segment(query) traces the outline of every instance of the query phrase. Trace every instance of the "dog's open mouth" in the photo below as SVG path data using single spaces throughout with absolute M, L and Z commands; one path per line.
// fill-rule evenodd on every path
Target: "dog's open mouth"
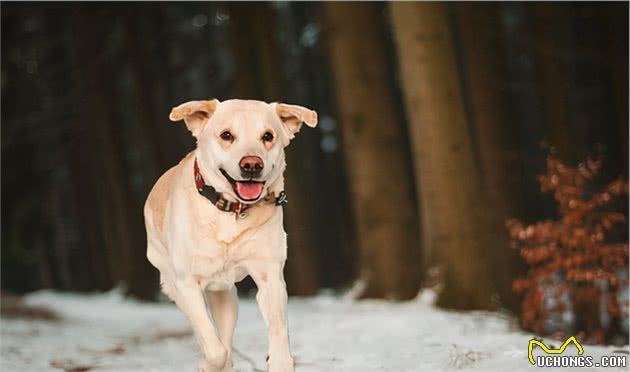
M 228 180 L 237 196 L 244 201 L 253 201 L 258 199 L 261 195 L 264 189 L 265 182 L 260 182 L 252 180 L 244 180 L 238 181 L 232 178 L 224 169 L 220 169 L 221 172 L 227 180 Z

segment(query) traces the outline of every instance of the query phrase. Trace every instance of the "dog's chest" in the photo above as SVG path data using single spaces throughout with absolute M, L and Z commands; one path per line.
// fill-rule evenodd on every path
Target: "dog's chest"
M 219 210 L 193 188 L 187 188 L 187 193 L 173 195 L 165 224 L 168 228 L 168 243 L 174 271 L 179 274 L 191 277 L 202 287 L 214 290 L 228 289 L 247 275 L 248 263 L 271 259 L 277 261 L 286 259 L 286 244 L 284 231 L 282 227 L 282 208 L 272 204 L 257 205 L 247 210 L 247 216 L 236 217 L 234 213 Z
M 199 239 L 207 240 L 211 243 L 217 242 L 221 244 L 232 245 L 239 240 L 250 231 L 262 225 L 269 220 L 277 208 L 272 205 L 268 205 L 256 206 L 240 214 L 229 212 L 220 211 L 205 199 L 194 208 L 194 217 L 196 220 L 196 229 L 195 233 Z
M 238 262 L 228 258 L 199 256 L 193 257 L 192 274 L 202 288 L 210 290 L 223 290 L 231 288 L 233 284 L 242 280 L 247 274 L 246 268 Z
M 212 236 L 215 234 L 208 234 L 197 240 L 197 244 L 189 257 L 190 261 L 190 272 L 201 287 L 211 290 L 222 290 L 230 288 L 234 283 L 243 279 L 248 274 L 243 263 L 252 255 L 251 248 L 252 244 L 245 244 L 241 242 L 236 242 L 226 243 L 219 241 Z
M 221 290 L 230 288 L 234 283 L 242 280 L 247 274 L 245 262 L 254 258 L 267 248 L 265 242 L 269 236 L 265 231 L 270 218 L 276 210 L 275 208 L 254 208 L 248 216 L 236 218 L 234 214 L 225 212 L 211 213 L 215 211 L 201 210 L 197 212 L 198 220 L 193 229 L 195 245 L 189 257 L 189 263 L 190 271 L 200 286 L 212 290 Z
M 250 244 L 227 244 L 211 239 L 199 239 L 193 248 L 192 246 L 187 257 L 189 272 L 202 287 L 206 287 L 211 290 L 221 290 L 230 288 L 234 283 L 243 279 L 247 274 L 244 263 L 251 254 L 250 249 Z

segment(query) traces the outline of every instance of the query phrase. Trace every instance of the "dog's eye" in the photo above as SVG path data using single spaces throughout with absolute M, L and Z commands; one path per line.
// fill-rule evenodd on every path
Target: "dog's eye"
M 270 132 L 265 132 L 262 137 L 262 140 L 265 142 L 272 142 L 274 138 L 274 135 Z
M 232 141 L 234 137 L 233 136 L 230 131 L 225 131 L 220 134 L 221 139 L 225 140 L 226 141 Z

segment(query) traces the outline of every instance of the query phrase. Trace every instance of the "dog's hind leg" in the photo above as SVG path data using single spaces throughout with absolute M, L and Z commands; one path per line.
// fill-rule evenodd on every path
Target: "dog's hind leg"
M 232 340 L 238 314 L 238 299 L 236 287 L 234 285 L 231 289 L 220 291 L 206 291 L 206 298 L 210 308 L 212 316 L 219 332 L 220 339 L 228 353 L 226 364 L 223 372 L 232 372 Z
M 206 305 L 202 291 L 196 283 L 183 280 L 180 280 L 175 282 L 171 289 L 170 295 L 177 305 L 187 316 L 192 324 L 194 332 L 197 338 L 205 358 L 199 363 L 199 370 L 202 372 L 221 372 L 226 365 L 227 355 L 227 351 L 215 333 L 214 327 L 208 315 Z

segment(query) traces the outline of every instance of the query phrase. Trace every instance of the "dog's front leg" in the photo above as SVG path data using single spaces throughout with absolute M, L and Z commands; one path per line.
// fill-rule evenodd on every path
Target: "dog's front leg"
M 258 292 L 256 298 L 262 315 L 268 329 L 268 338 L 269 342 L 268 361 L 269 372 L 293 372 L 294 368 L 293 359 L 290 353 L 289 339 L 288 334 L 287 301 L 288 301 L 285 282 L 283 276 L 283 263 L 258 262 L 250 268 L 250 273 L 258 288 Z
M 187 316 L 192 324 L 193 329 L 202 350 L 204 358 L 199 365 L 200 372 L 220 372 L 226 364 L 228 353 L 226 349 L 215 333 L 214 327 L 208 315 L 205 300 L 201 289 L 193 280 L 180 280 L 175 282 L 174 288 L 169 293 L 178 306 Z
M 208 291 L 205 293 L 207 302 L 210 306 L 211 313 L 219 333 L 219 338 L 226 349 L 228 353 L 226 364 L 222 372 L 228 372 L 233 371 L 232 366 L 232 339 L 238 315 L 238 299 L 236 287 L 235 286 L 230 289 L 222 291 Z

